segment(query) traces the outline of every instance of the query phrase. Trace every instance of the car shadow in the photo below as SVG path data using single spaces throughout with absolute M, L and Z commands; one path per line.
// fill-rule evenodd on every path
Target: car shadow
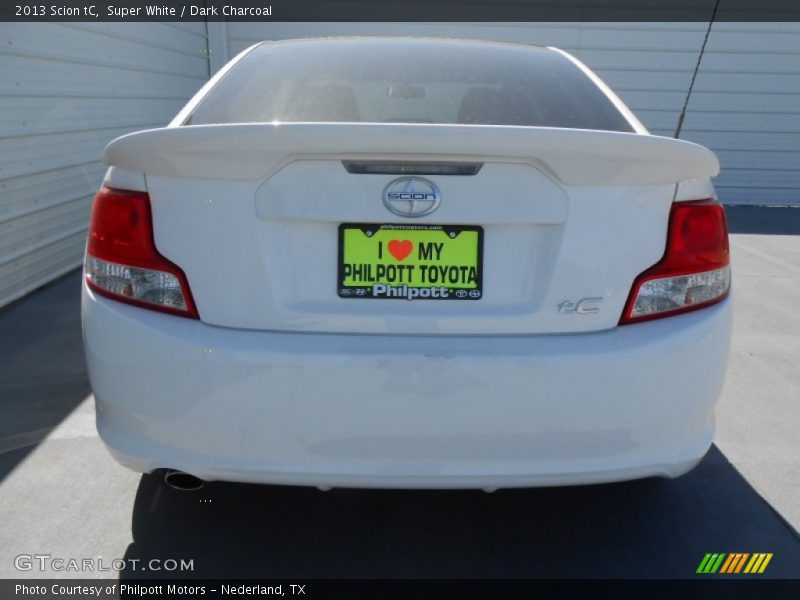
M 529 578 L 606 577 L 681 578 L 693 576 L 705 552 L 774 552 L 767 574 L 775 578 L 800 575 L 800 538 L 747 483 L 715 446 L 696 469 L 678 480 L 654 479 L 595 486 L 501 490 L 491 495 L 478 491 L 386 491 L 343 489 L 321 492 L 313 488 L 211 483 L 196 493 L 168 489 L 158 474 L 141 477 L 132 518 L 133 543 L 127 548 L 125 559 L 139 559 L 139 566 L 154 558 L 193 560 L 194 571 L 177 573 L 143 571 L 130 568 L 120 573 L 121 580 L 149 577 L 379 578 Z
M 58 425 L 91 393 L 84 358 L 81 334 L 80 309 L 81 270 L 77 269 L 20 300 L 0 309 L 0 429 L 0 482 Z

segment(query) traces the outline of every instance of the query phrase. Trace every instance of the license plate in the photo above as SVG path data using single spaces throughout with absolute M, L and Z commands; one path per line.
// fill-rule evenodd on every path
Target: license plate
M 404 224 L 348 224 L 339 225 L 338 258 L 338 295 L 343 298 L 399 299 L 410 300 L 479 300 L 482 296 L 483 227 L 467 226 Z

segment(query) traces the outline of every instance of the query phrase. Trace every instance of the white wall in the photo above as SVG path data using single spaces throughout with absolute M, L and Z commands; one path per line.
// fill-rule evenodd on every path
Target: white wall
M 690 99 L 681 137 L 709 146 L 719 154 L 724 169 L 715 182 L 722 201 L 731 204 L 800 205 L 800 23 L 714 23 Z M 235 23 L 208 24 L 216 28 L 210 39 L 213 71 L 242 49 L 260 40 L 327 35 L 423 35 L 478 38 L 557 46 L 575 54 L 601 76 L 620 95 L 653 133 L 670 136 L 674 134 L 708 26 L 707 22 L 683 23 L 381 23 Z
M 80 264 L 83 255 L 90 205 L 103 176 L 102 152 L 108 141 L 128 132 L 164 125 L 208 78 L 206 27 L 204 23 L 68 23 L 0 23 L 0 217 L 0 307 Z
M 800 205 L 800 22 L 783 23 L 717 23 L 713 25 L 690 100 L 682 137 L 709 146 L 718 153 L 722 166 L 722 172 L 715 182 L 720 197 L 729 204 L 746 204 Z
M 562 47 L 575 54 L 599 73 L 626 101 L 654 133 L 673 136 L 707 29 L 707 23 L 342 23 L 207 23 L 0 23 L 0 307 L 80 264 L 91 201 L 103 175 L 102 150 L 108 141 L 127 132 L 164 125 L 215 70 L 242 49 L 260 40 L 329 35 L 421 35 L 478 38 Z M 718 152 L 724 169 L 715 183 L 724 203 L 800 205 L 800 23 L 714 23 L 690 99 L 682 137 L 704 144 Z

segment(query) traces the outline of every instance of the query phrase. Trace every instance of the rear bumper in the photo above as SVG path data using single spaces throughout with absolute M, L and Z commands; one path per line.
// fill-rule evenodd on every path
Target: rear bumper
M 94 295 L 84 287 L 83 312 L 85 346 L 90 377 L 97 402 L 97 426 L 101 436 L 118 462 L 143 473 L 163 467 L 183 470 L 204 479 L 327 486 L 460 488 L 577 484 L 683 474 L 700 460 L 712 443 L 714 407 L 722 387 L 729 346 L 731 319 L 730 300 L 694 313 L 590 334 L 572 335 L 472 337 L 295 334 L 232 330 L 135 308 Z

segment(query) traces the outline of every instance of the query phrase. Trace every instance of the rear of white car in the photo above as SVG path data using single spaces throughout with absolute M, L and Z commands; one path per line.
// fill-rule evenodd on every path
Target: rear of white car
M 143 472 L 164 468 L 185 471 L 202 479 L 333 486 L 408 487 L 498 487 L 586 483 L 685 473 L 701 459 L 713 440 L 715 406 L 723 381 L 730 337 L 729 264 L 725 218 L 709 180 L 720 168 L 711 151 L 688 142 L 651 136 L 610 90 L 582 65 L 559 50 L 463 41 L 408 39 L 331 39 L 262 44 L 244 52 L 208 83 L 167 128 L 133 134 L 111 142 L 105 155 L 110 168 L 93 208 L 83 297 L 84 337 L 100 435 L 119 462 Z

